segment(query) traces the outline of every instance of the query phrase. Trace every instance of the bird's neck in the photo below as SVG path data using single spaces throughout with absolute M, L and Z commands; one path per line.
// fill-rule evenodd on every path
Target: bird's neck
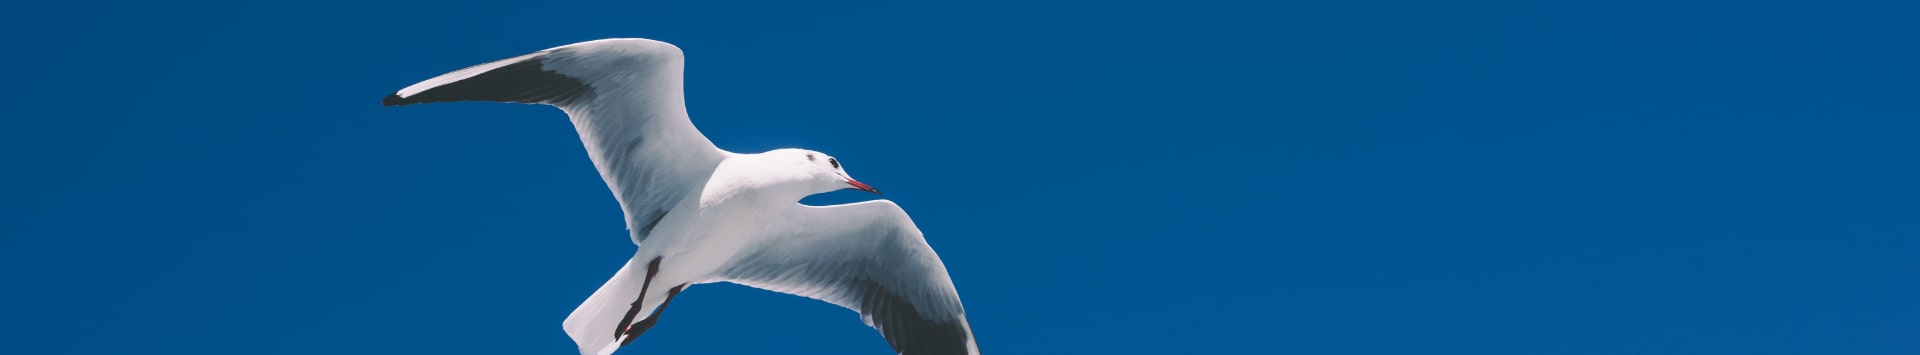
M 808 177 L 792 174 L 777 165 L 758 163 L 760 157 L 753 155 L 738 155 L 725 160 L 718 166 L 705 188 L 701 198 L 701 206 L 731 205 L 742 204 L 768 206 L 782 206 L 796 203 L 804 197 L 813 194 L 811 182 Z

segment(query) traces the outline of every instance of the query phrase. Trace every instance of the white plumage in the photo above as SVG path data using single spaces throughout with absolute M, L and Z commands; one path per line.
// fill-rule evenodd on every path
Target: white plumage
M 798 200 L 808 195 L 849 188 L 879 192 L 851 178 L 835 158 L 815 151 L 784 149 L 755 154 L 737 154 L 717 149 L 688 119 L 682 93 L 683 55 L 676 46 L 648 39 L 608 39 L 568 45 L 465 68 L 406 87 L 382 100 L 386 106 L 452 101 L 493 101 L 547 104 L 561 108 L 571 118 L 593 162 L 624 210 L 632 239 L 639 247 L 634 257 L 571 314 L 562 325 L 583 354 L 609 354 L 652 325 L 673 295 L 688 285 L 724 281 L 817 299 L 858 311 L 865 322 L 879 330 L 896 352 L 903 354 L 979 354 L 955 288 L 942 263 L 905 212 L 894 203 L 884 200 L 820 207 L 799 205 Z

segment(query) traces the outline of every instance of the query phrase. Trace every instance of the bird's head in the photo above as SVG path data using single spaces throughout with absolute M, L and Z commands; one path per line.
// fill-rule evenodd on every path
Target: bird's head
M 880 194 L 878 190 L 871 186 L 851 178 L 840 161 L 829 155 L 815 151 L 799 149 L 780 150 L 776 159 L 783 160 L 795 169 L 805 175 L 804 179 L 808 181 L 813 188 L 812 194 L 822 193 L 846 189 L 851 189 Z

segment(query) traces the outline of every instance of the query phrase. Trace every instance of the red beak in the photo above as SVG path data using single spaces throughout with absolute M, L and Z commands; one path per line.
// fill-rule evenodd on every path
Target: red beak
M 876 194 L 881 194 L 881 192 L 867 184 L 856 181 L 850 179 L 846 182 L 855 189 Z

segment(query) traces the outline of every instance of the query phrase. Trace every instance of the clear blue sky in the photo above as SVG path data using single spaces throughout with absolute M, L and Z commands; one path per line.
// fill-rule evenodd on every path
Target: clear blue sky
M 676 43 L 688 53 L 687 95 L 694 122 L 722 148 L 748 152 L 798 146 L 832 153 L 910 212 L 953 272 L 983 348 L 996 354 L 1165 353 L 1428 354 L 1920 354 L 1920 104 L 1920 30 L 1913 5 L 1785 2 L 1317 2 L 1288 4 L 959 2 L 942 5 L 628 1 L 554 9 L 535 2 L 118 3 L 12 1 L 0 6 L 7 73 L 0 127 L 0 352 L 18 354 L 332 354 L 355 353 L 562 354 L 574 351 L 559 322 L 632 253 L 620 217 L 562 113 L 544 106 L 468 103 L 382 108 L 377 101 L 398 88 L 453 69 L 567 43 L 610 37 L 648 37 Z M 888 346 L 850 312 L 816 301 L 729 285 L 691 287 L 631 354 L 884 354 Z M 834 204 L 871 197 L 841 191 L 808 200 Z

